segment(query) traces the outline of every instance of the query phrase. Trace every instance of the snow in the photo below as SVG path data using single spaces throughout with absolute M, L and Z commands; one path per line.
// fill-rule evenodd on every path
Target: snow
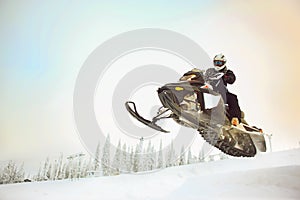
M 170 199 L 174 200 L 191 199 L 296 199 L 300 199 L 300 149 L 289 150 L 287 151 L 261 154 L 253 158 L 234 158 L 212 162 L 173 167 L 153 172 L 140 173 L 136 174 L 125 174 L 117 176 L 107 177 L 90 178 L 75 180 L 70 180 L 28 183 L 5 185 L 0 185 L 0 199 L 3 200 L 39 200 L 56 199 L 54 200 L 71 199 L 77 200 L 86 199 L 104 200 L 113 199 L 132 200 L 139 199 Z

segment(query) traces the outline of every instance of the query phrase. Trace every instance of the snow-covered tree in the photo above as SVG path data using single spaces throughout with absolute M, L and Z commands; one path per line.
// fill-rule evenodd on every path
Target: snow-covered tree
M 164 160 L 163 156 L 162 143 L 162 139 L 160 142 L 159 152 L 158 157 L 157 168 L 159 169 L 164 167 Z
M 157 164 L 157 154 L 154 146 L 152 146 L 152 153 L 153 165 L 152 170 L 156 168 Z
M 49 165 L 49 161 L 50 163 L 49 158 L 50 157 L 47 157 L 45 162 L 44 165 L 42 175 L 41 179 L 42 177 L 42 180 L 48 180 L 47 175 L 47 174 L 49 170 L 48 171 Z
M 121 170 L 120 171 L 121 167 L 121 142 L 119 141 L 115 154 L 112 165 L 112 170 L 114 175 L 119 175 Z
M 6 167 L 5 166 L 2 172 L 0 182 L 4 184 L 13 183 L 23 182 L 25 175 L 24 169 L 23 168 L 23 164 L 18 168 L 16 164 L 12 161 L 9 161 Z
M 24 164 L 23 162 L 21 165 L 17 170 L 16 182 L 23 182 L 25 177 Z
M 63 169 L 64 174 L 64 178 L 67 179 L 71 177 L 70 174 L 71 169 L 69 168 L 71 168 L 70 163 L 70 161 L 69 161 L 65 163 Z
M 192 164 L 193 162 L 194 164 L 193 159 L 191 151 L 191 148 L 189 147 L 188 153 L 187 164 Z
M 186 160 L 185 155 L 185 150 L 184 146 L 182 146 L 179 160 L 179 165 L 185 165 L 186 163 L 185 158 Z
M 93 170 L 94 170 L 94 166 L 92 162 L 92 157 L 89 157 L 88 161 L 86 160 L 82 169 L 82 175 L 81 173 L 82 178 L 87 177 L 88 173 Z
M 129 158 L 127 161 L 126 167 L 128 172 L 131 172 L 133 170 L 134 160 L 134 151 L 132 146 L 129 150 L 130 153 Z
M 87 177 L 89 169 L 88 168 L 89 163 L 90 161 L 85 160 L 83 164 L 83 165 L 81 173 L 81 178 L 83 178 Z
M 139 144 L 136 145 L 136 148 L 134 156 L 133 165 L 133 170 L 134 172 L 138 172 L 142 170 L 142 165 L 141 167 L 143 158 L 142 154 L 143 144 L 143 138 L 141 138 Z
M 120 167 L 121 167 L 121 171 L 127 171 L 127 166 L 128 154 L 126 144 L 124 143 L 123 145 L 121 154 L 122 154 L 121 158 L 121 162 Z
M 204 148 L 203 146 L 199 152 L 199 154 L 198 158 L 199 162 L 204 162 L 205 159 L 204 154 Z
M 53 166 L 52 174 L 51 177 L 52 175 L 51 180 L 56 180 L 57 178 L 58 164 L 58 160 L 55 160 Z
M 215 159 L 215 157 L 214 159 L 215 155 L 209 155 L 208 157 L 208 161 L 214 161 Z
M 34 180 L 39 181 L 43 180 L 42 179 L 42 170 L 40 165 L 37 175 L 34 177 Z
M 52 180 L 52 164 L 50 163 L 46 173 L 46 176 L 48 180 Z
M 75 177 L 79 179 L 80 178 L 82 177 L 82 173 L 83 169 L 82 171 L 83 163 L 83 161 L 82 156 L 79 156 L 77 160 L 76 175 Z
M 228 159 L 228 155 L 224 154 L 226 153 L 221 152 L 220 154 L 220 158 L 221 160 Z
M 17 172 L 15 163 L 14 163 L 11 161 L 9 161 L 7 165 L 3 170 L 1 177 L 1 182 L 4 184 L 13 183 L 14 180 Z
M 68 156 L 68 161 L 65 166 L 65 178 L 70 179 L 74 178 L 73 177 L 73 168 L 74 168 L 73 164 L 73 160 L 69 157 Z
M 173 141 L 172 141 L 170 146 L 169 149 L 167 156 L 167 160 L 166 165 L 168 167 L 174 166 L 175 164 L 176 159 L 174 147 L 173 145 Z
M 153 151 L 153 147 L 151 143 L 151 139 L 148 144 L 148 145 L 145 156 L 145 162 L 144 162 L 145 164 L 144 169 L 145 171 L 152 170 L 154 169 L 155 163 L 155 155 Z
M 98 144 L 96 148 L 95 156 L 94 161 L 94 170 L 97 171 L 99 170 L 100 164 L 100 142 L 98 142 Z
M 55 176 L 55 180 L 58 179 L 58 180 L 62 180 L 64 178 L 63 173 L 63 155 L 61 152 L 59 159 L 58 158 L 58 163 L 57 170 Z
M 111 165 L 110 160 L 110 136 L 108 135 L 107 137 L 103 148 L 103 152 L 101 160 L 101 164 L 103 172 L 104 177 L 105 176 L 109 176 L 110 174 L 110 163 Z

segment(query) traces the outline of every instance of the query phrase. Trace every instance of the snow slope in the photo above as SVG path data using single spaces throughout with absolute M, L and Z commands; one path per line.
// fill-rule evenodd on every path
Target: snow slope
M 72 181 L 70 180 L 47 182 L 26 183 L 0 186 L 0 200 L 31 200 L 35 199 L 40 200 L 48 199 L 55 200 L 62 199 L 66 200 L 73 199 L 79 200 L 88 199 L 103 200 L 112 199 L 132 200 L 149 199 L 170 199 L 174 200 L 191 199 L 275 199 L 300 199 L 300 149 L 258 155 L 256 158 L 234 158 L 226 160 L 182 166 L 164 169 L 159 171 L 136 174 L 125 174 L 118 176 L 81 179 Z

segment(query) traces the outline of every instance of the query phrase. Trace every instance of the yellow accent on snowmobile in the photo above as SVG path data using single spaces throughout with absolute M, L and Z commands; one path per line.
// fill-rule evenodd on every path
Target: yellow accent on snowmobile
M 182 87 L 175 87 L 176 92 L 177 91 L 181 91 L 185 89 Z

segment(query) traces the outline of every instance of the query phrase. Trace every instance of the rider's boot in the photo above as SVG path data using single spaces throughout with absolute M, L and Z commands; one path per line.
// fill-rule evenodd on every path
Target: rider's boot
M 239 119 L 235 117 L 233 117 L 231 121 L 231 123 L 234 127 L 235 126 L 239 125 Z

